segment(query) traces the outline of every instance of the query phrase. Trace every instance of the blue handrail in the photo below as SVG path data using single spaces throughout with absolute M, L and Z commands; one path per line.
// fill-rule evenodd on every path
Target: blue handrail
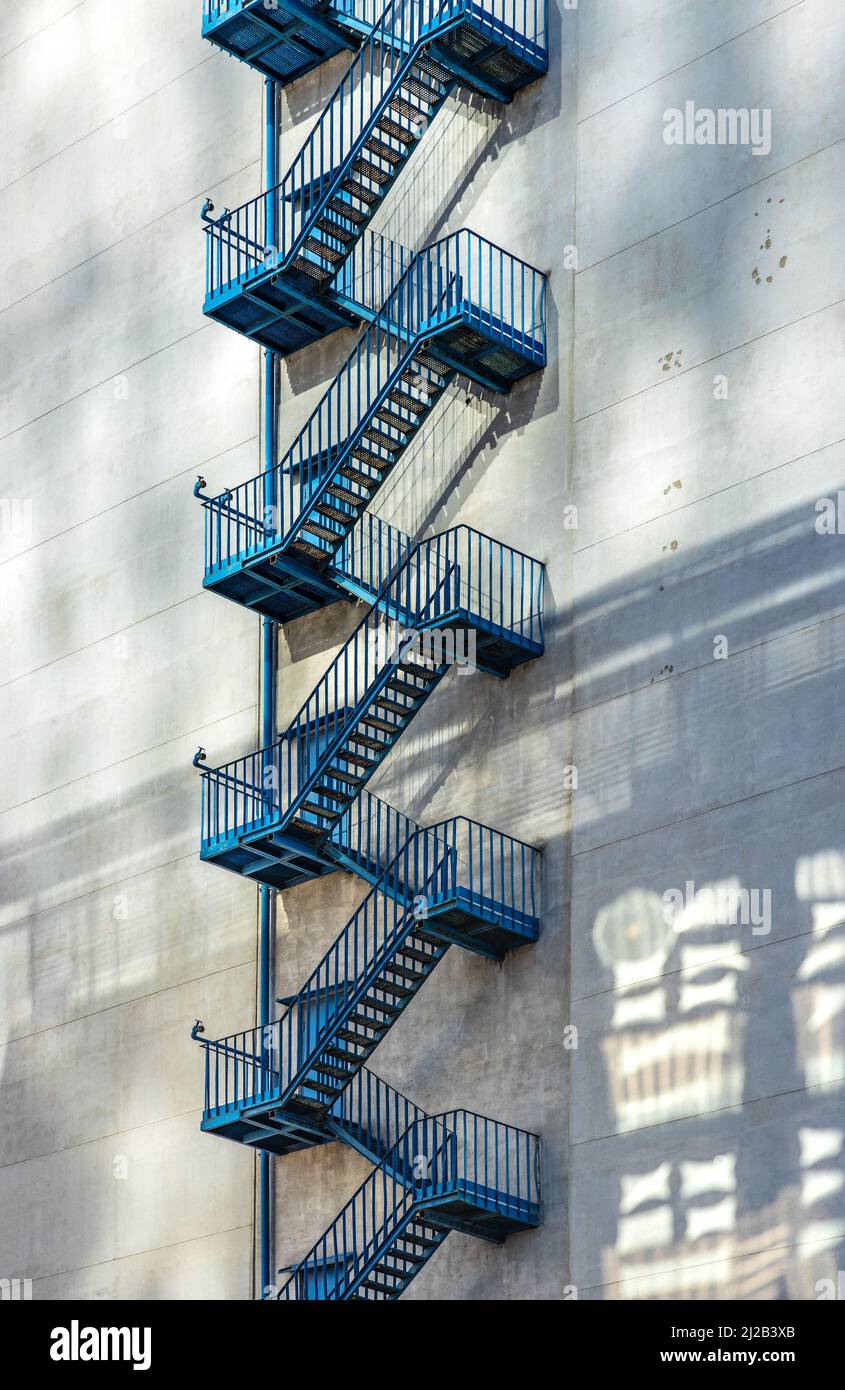
M 398 670 L 407 647 L 408 633 L 434 631 L 444 634 L 439 647 L 431 637 L 432 678 L 440 679 L 456 656 L 445 637 L 449 622 L 460 622 L 539 650 L 543 641 L 543 564 L 463 524 L 416 545 L 380 593 L 295 716 L 286 732 L 274 743 L 217 768 L 202 767 L 204 845 L 208 845 L 293 815 L 370 704 Z M 421 682 L 412 694 L 399 694 L 383 718 L 384 730 L 375 741 L 374 765 L 416 710 L 427 689 Z M 383 615 L 393 619 L 396 631 L 386 637 Z
M 389 1153 L 363 1183 L 277 1293 L 279 1300 L 341 1300 L 350 1296 L 418 1214 L 426 1214 L 438 1221 L 438 1199 L 457 1198 L 510 1220 L 538 1219 L 540 1209 L 539 1136 L 466 1110 L 455 1110 L 415 1120 Z
M 281 1098 L 307 1079 L 329 1036 L 355 1008 L 407 939 L 442 899 L 454 900 L 461 891 L 464 907 L 524 931 L 528 940 L 539 915 L 540 850 L 465 817 L 454 817 L 426 830 L 415 827 L 375 880 L 372 888 L 283 1015 L 268 1027 L 254 1027 L 217 1040 L 200 1038 L 206 1054 L 205 1116 L 216 1116 L 242 1104 Z M 417 941 L 415 947 L 435 964 L 444 947 Z M 377 847 L 367 842 L 360 851 L 367 858 L 375 857 Z M 376 821 L 391 809 L 376 807 Z M 319 1029 L 312 1026 L 315 1016 L 321 1018 Z
M 466 12 L 474 12 L 524 56 L 530 54 L 541 69 L 546 61 L 546 0 L 456 0 L 388 0 L 337 88 L 281 182 L 207 227 L 207 296 L 213 296 L 258 270 L 288 265 L 301 250 L 308 235 L 333 198 L 338 197 L 376 115 L 387 108 L 420 51 Z M 392 126 L 404 135 L 405 141 L 383 132 L 380 143 L 398 154 L 415 141 L 427 111 L 412 98 L 403 111 L 391 110 Z M 341 265 L 350 250 L 341 239 L 333 243 Z
M 205 556 L 207 577 L 232 564 L 290 543 L 361 438 L 364 429 L 412 359 L 415 345 L 459 318 L 493 336 L 495 341 L 542 366 L 545 360 L 545 275 L 468 228 L 459 230 L 422 250 L 400 272 L 401 258 L 392 259 L 388 282 L 398 274 L 375 316 L 274 472 L 275 506 L 266 508 L 267 477 L 262 473 L 216 498 L 201 498 L 206 509 Z M 367 502 L 378 483 L 378 472 L 366 463 L 359 463 L 356 470 L 367 478 L 367 486 L 350 479 L 343 487 L 361 503 Z M 436 377 L 428 367 L 418 368 L 421 402 L 435 389 Z M 402 428 L 388 424 L 380 432 L 400 445 Z M 354 507 L 344 503 L 340 509 L 355 517 Z M 383 445 L 370 452 L 387 457 Z M 344 538 L 338 527 L 338 545 Z

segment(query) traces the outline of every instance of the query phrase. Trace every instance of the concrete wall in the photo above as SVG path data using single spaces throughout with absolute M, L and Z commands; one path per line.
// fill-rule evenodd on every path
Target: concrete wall
M 371 790 L 424 825 L 461 813 L 544 848 L 544 930 L 540 942 L 498 965 L 454 948 L 372 1058 L 372 1069 L 430 1113 L 463 1107 L 542 1134 L 545 1223 L 539 1231 L 514 1237 L 501 1249 L 455 1234 L 405 1293 L 406 1299 L 563 1297 L 569 1219 L 565 1179 L 568 1120 L 567 1061 L 564 1044 L 569 988 L 567 905 L 568 815 L 561 772 L 568 755 L 571 550 L 562 532 L 568 470 L 572 279 L 562 270 L 563 247 L 573 240 L 575 154 L 574 19 L 554 14 L 551 72 L 505 107 L 463 91 L 446 101 L 402 182 L 386 201 L 373 228 L 415 249 L 460 226 L 469 226 L 550 275 L 548 290 L 549 367 L 504 395 L 455 387 L 372 507 L 378 514 L 414 534 L 433 535 L 460 521 L 546 562 L 547 653 L 501 681 L 480 672 L 450 674 L 372 781 Z M 277 1257 L 283 1267 L 304 1255 L 371 1170 L 366 1161 L 336 1145 L 295 1154 L 276 1164 Z M 288 995 L 303 983 L 365 894 L 351 876 L 335 874 L 280 895 L 277 938 L 279 993 Z M 290 720 L 364 610 L 351 603 L 288 624 L 280 640 L 279 721 Z M 287 443 L 350 348 L 351 336 L 337 335 L 283 364 L 282 445 Z M 282 164 L 298 149 L 330 87 L 325 71 L 293 88 L 284 101 Z M 555 173 L 541 202 L 536 191 L 550 168 Z
M 547 562 L 547 655 L 503 681 L 452 673 L 382 770 L 375 791 L 423 822 L 465 813 L 545 848 L 542 941 L 498 966 L 454 949 L 374 1058 L 374 1070 L 430 1111 L 464 1106 L 542 1133 L 545 1225 L 496 1249 L 456 1234 L 411 1287 L 406 1298 L 584 1298 L 813 1296 L 814 1282 L 844 1267 L 841 963 L 845 891 L 837 689 L 843 604 L 841 538 L 817 534 L 815 502 L 841 487 L 842 263 L 832 233 L 842 195 L 841 8 L 830 0 L 556 2 L 550 6 L 552 71 L 506 109 L 459 93 L 443 109 L 378 226 L 411 247 L 466 224 L 549 273 L 549 367 L 505 396 L 454 392 L 377 504 L 378 514 L 429 535 L 462 520 Z M 7 137 L 0 188 L 7 238 L 0 274 L 0 326 L 8 353 L 0 444 L 0 498 L 10 499 L 0 540 L 3 929 L 0 935 L 0 1223 L 8 1275 L 35 1279 L 35 1297 L 250 1297 L 253 1292 L 254 1156 L 199 1134 L 200 1062 L 187 1030 L 197 1015 L 219 1036 L 255 1018 L 255 890 L 197 861 L 198 795 L 189 757 L 201 740 L 215 763 L 256 746 L 259 626 L 252 616 L 200 592 L 200 515 L 189 488 L 201 470 L 215 491 L 259 468 L 259 353 L 202 316 L 201 195 L 233 207 L 260 188 L 261 79 L 201 42 L 196 0 L 152 0 L 142 7 L 56 0 L 45 8 L 11 4 L 0 46 Z M 274 1162 L 278 1265 L 301 1257 L 370 1169 L 336 1144 Z M 298 987 L 364 894 L 341 873 L 278 896 L 278 992 Z M 280 633 L 279 724 L 285 726 L 362 612 L 341 603 Z M 666 145 L 662 113 L 690 100 L 701 106 L 772 108 L 772 151 Z M 287 445 L 355 341 L 341 333 L 283 363 L 280 442 Z M 663 895 L 690 882 L 770 892 L 770 931 L 722 920 L 703 897 L 665 921 Z M 281 168 L 286 168 L 346 67 L 342 56 L 284 94 Z
M 842 7 L 827 0 L 709 4 L 614 0 L 580 6 L 577 247 L 575 310 L 574 491 L 580 518 L 574 569 L 575 710 L 572 887 L 573 1018 L 581 1030 L 572 1074 L 571 1273 L 582 1298 L 813 1298 L 816 1282 L 845 1267 L 842 967 L 845 908 L 841 782 L 842 539 L 817 534 L 815 503 L 843 486 L 843 399 L 833 377 L 842 351 L 843 268 L 832 229 L 842 217 Z M 690 100 L 698 107 L 771 108 L 772 150 L 664 144 L 663 113 Z M 770 931 L 739 924 L 701 893 L 720 884 L 771 893 Z M 673 889 L 693 900 L 665 922 L 663 895 Z
M 198 1131 L 201 1067 L 188 1030 L 198 1013 L 233 1028 L 254 1009 L 255 892 L 197 862 L 198 789 L 190 760 L 200 737 L 224 757 L 256 739 L 257 640 L 255 622 L 232 605 L 213 605 L 201 591 L 201 520 L 190 491 L 196 473 L 213 465 L 236 472 L 255 465 L 258 410 L 256 351 L 201 319 L 202 249 L 198 212 L 202 193 L 233 203 L 254 183 L 258 171 L 261 95 L 249 73 L 202 43 L 194 0 L 150 0 L 142 6 L 87 0 L 84 4 L 6 5 L 1 30 L 3 252 L 0 268 L 0 329 L 4 342 L 0 497 L 22 503 L 6 510 L 0 546 L 0 680 L 2 918 L 0 922 L 0 1219 L 3 1277 L 32 1277 L 34 1298 L 250 1296 L 254 1161 L 233 1146 L 205 1142 Z

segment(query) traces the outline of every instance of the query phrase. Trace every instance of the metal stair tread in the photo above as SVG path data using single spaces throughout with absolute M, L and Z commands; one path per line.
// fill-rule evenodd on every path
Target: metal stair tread
M 333 236 L 345 244 L 354 243 L 356 239 L 355 233 L 343 226 L 337 221 L 329 217 L 324 213 L 321 217 L 317 219 L 316 227 L 329 235 Z
M 313 558 L 323 560 L 327 558 L 327 552 L 318 546 L 299 536 L 290 542 L 292 548 L 296 549 L 308 555 Z
M 327 486 L 326 492 L 337 499 L 357 508 L 366 507 L 368 499 L 359 495 L 355 494 L 344 488 L 340 484 L 333 482 Z
M 345 526 L 350 526 L 354 524 L 357 519 L 357 517 L 341 510 L 322 500 L 316 505 L 315 509 L 320 515 L 337 522 Z M 363 503 L 363 499 L 358 500 Z
M 402 727 L 399 723 L 394 723 L 381 719 L 377 716 L 372 716 L 368 714 L 363 716 L 361 722 L 368 727 L 373 728 L 387 735 L 392 735 L 401 732 Z M 385 745 L 378 744 L 379 748 Z
M 413 996 L 414 991 L 387 978 L 386 974 L 383 971 L 378 978 L 378 989 L 399 998 L 409 998 Z
M 391 180 L 392 172 L 383 169 L 360 154 L 353 162 L 352 167 L 354 171 L 378 185 L 380 189 Z
M 407 672 L 419 678 L 431 682 L 438 674 L 436 667 L 426 667 L 418 663 L 406 661 L 401 661 L 397 669 L 403 672 Z
M 377 763 L 373 760 L 361 754 L 344 749 L 335 755 L 349 762 L 362 766 L 368 769 L 376 767 Z M 338 775 L 333 770 L 331 775 Z M 361 780 L 360 778 L 355 780 Z
M 344 770 L 333 768 L 328 769 L 327 775 L 351 787 L 358 787 L 361 783 L 363 779 L 360 775 L 355 775 Z
M 394 466 L 396 459 L 392 457 L 387 459 L 362 443 L 354 446 L 350 451 L 353 458 L 363 462 L 381 473 L 385 473 Z M 398 447 L 398 441 L 395 447 Z
M 364 148 L 372 154 L 390 164 L 394 168 L 407 158 L 407 151 L 399 150 L 383 141 L 374 134 L 364 141 Z
M 347 789 L 335 788 L 329 786 L 322 781 L 314 785 L 313 789 L 316 794 L 329 797 L 336 801 L 343 803 L 352 800 L 352 795 Z
M 367 221 L 368 215 L 341 198 L 334 196 L 327 205 L 328 209 L 346 218 L 352 222 L 359 228 Z
M 386 688 L 414 699 L 418 699 L 423 695 L 429 693 L 425 686 L 416 685 L 411 682 L 399 679 L 395 677 L 388 681 Z
M 385 114 L 378 118 L 375 128 L 391 138 L 404 143 L 409 147 L 415 143 L 418 137 L 409 129 L 394 121 Z
M 323 283 L 332 278 L 332 272 L 325 268 L 316 264 L 303 255 L 299 254 L 294 258 L 293 265 L 311 278 Z
M 416 418 L 412 419 L 404 418 L 385 405 L 381 405 L 374 413 L 374 419 L 384 423 L 398 431 L 408 433 L 418 428 L 420 421 Z
M 380 194 L 370 189 L 358 180 L 348 176 L 342 183 L 341 187 L 346 191 L 366 204 L 371 205 L 375 203 L 379 200 Z
M 442 98 L 443 94 L 434 87 L 415 76 L 405 76 L 401 82 L 401 89 L 403 93 L 408 93 L 412 96 L 427 103 L 430 107 L 436 105 Z
M 378 480 L 369 475 L 364 473 L 357 469 L 350 463 L 346 463 L 339 468 L 338 472 L 345 477 L 354 481 L 371 492 L 377 489 L 378 485 Z
M 428 119 L 428 112 L 401 95 L 397 94 L 390 98 L 388 105 L 391 110 L 421 124 Z
M 389 393 L 388 398 L 395 404 L 400 405 L 418 415 L 422 414 L 428 409 L 429 403 L 396 387 Z
M 343 535 L 336 530 L 321 524 L 308 517 L 302 523 L 303 528 L 335 544 L 340 544 L 344 538 Z
M 426 54 L 421 54 L 415 60 L 414 66 L 444 85 L 450 85 L 454 80 L 452 74 L 441 64 Z
M 304 801 L 298 809 L 300 813 L 306 812 L 330 820 L 336 819 L 340 813 L 331 809 L 309 801 Z
M 314 235 L 308 235 L 302 245 L 308 250 L 334 265 L 345 259 L 345 253 L 329 246 Z
M 374 425 L 368 425 L 362 432 L 362 437 L 371 440 L 381 447 L 391 451 L 395 451 L 405 446 L 404 441 L 400 440 L 380 429 Z M 405 428 L 410 429 L 410 423 Z

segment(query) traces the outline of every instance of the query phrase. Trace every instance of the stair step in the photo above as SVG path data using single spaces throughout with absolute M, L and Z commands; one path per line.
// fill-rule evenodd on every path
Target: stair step
M 416 123 L 421 124 L 428 119 L 428 112 L 398 94 L 390 98 L 388 105 L 392 111 L 408 118 Z
M 406 945 L 401 946 L 401 958 L 407 957 L 427 966 L 433 965 L 436 958 L 429 954 L 424 953 Z
M 425 102 L 430 106 L 435 105 L 441 98 L 442 94 L 429 84 L 423 82 L 415 77 L 405 77 L 401 83 L 401 89 L 404 94 L 408 94 Z
M 431 1250 L 436 1248 L 438 1242 L 427 1238 L 421 1235 L 411 1234 L 411 1228 L 407 1228 L 401 1237 L 404 1244 L 413 1244 L 425 1250 Z
M 403 417 L 391 410 L 386 406 L 382 406 L 376 412 L 374 418 L 385 423 L 395 429 L 407 433 L 418 428 L 418 422 L 415 418 L 413 421 Z
M 327 770 L 327 774 L 333 779 L 353 788 L 357 788 L 361 783 L 362 779 L 360 774 L 354 774 L 347 771 L 332 767 Z
M 388 968 L 392 973 L 402 976 L 405 979 L 412 981 L 415 985 L 423 983 L 427 977 L 427 973 L 418 971 L 401 965 L 394 959 Z
M 355 469 L 351 463 L 346 463 L 338 470 L 341 475 L 360 484 L 362 487 L 366 487 L 371 492 L 377 489 L 380 481 L 367 474 Z
M 366 507 L 368 499 L 355 494 L 344 488 L 340 484 L 334 483 L 326 487 L 326 492 L 337 499 L 357 508 Z M 372 484 L 373 480 L 369 479 L 368 481 Z
M 376 128 L 386 135 L 409 146 L 416 143 L 417 138 L 413 132 L 384 114 L 377 121 Z
M 349 751 L 345 749 L 336 755 L 337 756 L 352 764 L 363 767 L 366 771 L 377 766 L 377 762 L 361 754 Z M 332 769 L 331 775 L 341 776 L 341 774 Z M 355 782 L 361 780 L 360 776 L 354 778 Z
M 309 1074 L 301 1084 L 308 1089 L 329 1097 L 335 1100 L 341 1093 L 342 1088 L 332 1085 L 328 1085 L 317 1081 Z
M 426 944 L 439 949 L 443 948 L 444 943 L 431 933 L 425 931 L 419 924 L 414 930 L 414 935 Z
M 417 1270 L 425 1262 L 423 1256 L 407 1254 L 393 1247 L 379 1262 L 379 1267 L 384 1268 L 386 1272 L 393 1273 L 401 1278 L 406 1276 L 408 1272 L 408 1266 Z M 393 1268 L 387 1260 L 401 1260 L 406 1268 Z
M 445 380 L 443 373 L 447 370 L 442 362 L 430 354 L 425 352 L 415 352 L 413 359 L 413 364 L 424 368 L 438 377 L 441 382 Z
M 341 185 L 343 189 L 366 204 L 371 205 L 377 202 L 381 195 L 350 176 L 345 179 Z
M 425 1216 L 419 1216 L 414 1221 L 414 1228 L 420 1230 L 426 1239 L 431 1239 L 433 1244 L 436 1244 L 438 1239 L 448 1232 L 449 1228 L 438 1225 L 436 1222 Z
M 375 470 L 385 474 L 396 462 L 395 457 L 385 458 L 362 443 L 353 447 L 350 452 L 353 458 L 366 463 Z
M 402 717 L 408 716 L 412 712 L 409 706 L 384 696 L 379 696 L 374 702 L 374 707 L 382 709 Z M 420 695 L 424 692 L 419 692 Z
M 393 169 L 407 158 L 406 150 L 398 150 L 373 135 L 365 141 L 364 147 L 372 154 L 390 164 Z
M 403 391 L 398 387 L 389 393 L 389 399 L 395 404 L 399 405 L 417 415 L 424 413 L 428 408 L 429 404 L 428 401 L 422 401 L 417 397 Z
M 310 801 L 305 801 L 298 809 L 299 813 L 301 814 L 306 812 L 330 821 L 335 819 L 340 815 L 338 811 L 334 810 Z
M 372 1049 L 380 1039 L 380 1036 L 367 1038 L 345 1026 L 337 1030 L 337 1037 L 350 1042 L 361 1048 Z M 368 1026 L 374 1027 L 379 1034 L 382 1034 L 386 1029 L 373 1024 Z
M 382 1013 L 391 1018 L 397 1018 L 402 1011 L 394 1005 L 378 1000 L 373 999 L 371 995 L 367 994 L 361 1001 L 361 1006 Z M 365 1016 L 360 1016 L 356 1013 L 350 1015 L 350 1019 L 359 1022 L 365 1020 Z
M 327 1074 L 345 1080 L 350 1078 L 353 1074 L 349 1067 L 344 1068 L 336 1066 L 334 1063 L 329 1063 L 321 1061 L 315 1069 L 320 1075 Z
M 413 996 L 414 991 L 387 979 L 385 975 L 379 975 L 378 987 L 380 991 L 390 994 L 397 998 L 409 998 Z
M 362 212 L 346 201 L 336 196 L 327 203 L 327 208 L 352 222 L 358 227 L 367 220 L 367 214 Z
M 365 715 L 361 722 L 368 727 L 374 728 L 386 734 L 391 735 L 398 734 L 401 730 L 402 726 L 394 722 L 390 722 L 375 716 Z
M 291 548 L 299 551 L 314 559 L 325 560 L 328 558 L 328 553 L 323 549 L 301 537 L 297 536 L 291 543 Z
M 302 523 L 304 528 L 313 533 L 337 545 L 343 541 L 344 537 L 334 529 L 325 526 L 309 518 Z
M 357 518 L 325 502 L 320 502 L 315 509 L 318 514 L 328 519 L 333 520 L 347 527 L 351 526 Z M 335 531 L 338 540 L 343 539 Z
M 347 1050 L 332 1045 L 324 1048 L 324 1055 L 335 1057 L 340 1060 L 344 1060 L 355 1064 L 359 1060 L 355 1054 Z
M 364 1282 L 364 1286 L 378 1292 L 383 1292 L 389 1294 L 395 1294 L 401 1290 L 398 1286 L 383 1282 L 370 1276 Z
M 325 783 L 321 782 L 314 787 L 315 793 L 328 797 L 340 803 L 346 803 L 353 799 L 348 790 L 343 790 L 329 787 Z
M 328 260 L 332 266 L 345 259 L 345 253 L 332 248 L 319 239 L 313 236 L 307 236 L 303 244 L 304 248 L 310 251 L 324 260 Z
M 317 228 L 334 237 L 345 245 L 355 242 L 356 237 L 355 233 L 344 227 L 334 220 L 328 217 L 324 214 L 317 220 L 316 225 Z
M 353 161 L 352 167 L 354 171 L 377 185 L 380 189 L 391 180 L 391 173 L 381 168 L 363 156 L 360 156 Z
M 428 693 L 428 689 L 404 680 L 396 678 L 391 678 L 388 682 L 386 688 L 387 689 L 403 695 L 415 700 Z
M 437 676 L 437 670 L 433 667 L 426 667 L 414 662 L 406 661 L 402 661 L 399 665 L 398 669 L 403 673 L 407 673 L 427 682 L 431 682 Z
M 421 55 L 415 62 L 414 67 L 431 77 L 436 81 L 444 85 L 450 85 L 454 80 L 451 73 L 444 67 L 433 59 L 426 55 Z
M 318 265 L 301 255 L 298 255 L 294 258 L 293 265 L 308 276 L 321 284 L 332 278 L 332 271 Z
M 378 740 L 368 735 L 356 731 L 351 736 L 354 741 L 365 747 L 381 752 L 387 752 L 388 746 L 384 740 Z M 372 762 L 371 766 L 377 765 L 377 762 Z M 391 726 L 392 730 L 396 726 Z
M 401 441 L 372 424 L 363 431 L 362 437 L 372 441 L 379 446 L 389 451 L 395 452 L 403 446 Z M 410 424 L 405 427 L 410 430 Z

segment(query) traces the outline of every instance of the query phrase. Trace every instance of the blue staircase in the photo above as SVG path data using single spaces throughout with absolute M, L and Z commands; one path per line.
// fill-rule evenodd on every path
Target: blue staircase
M 278 466 L 212 497 L 201 477 L 194 489 L 204 508 L 204 587 L 280 623 L 344 598 L 365 601 L 368 610 L 286 730 L 276 741 L 220 767 L 201 766 L 201 858 L 275 890 L 335 871 L 351 872 L 367 885 L 366 897 L 278 1019 L 214 1041 L 193 1030 L 206 1055 L 202 1130 L 277 1157 L 311 1146 L 341 1141 L 373 1163 L 372 1173 L 276 1292 L 284 1301 L 394 1301 L 454 1229 L 494 1242 L 541 1224 L 538 1136 L 464 1110 L 429 1116 L 368 1069 L 371 1056 L 453 945 L 496 962 L 537 939 L 540 925 L 540 851 L 464 816 L 424 828 L 370 792 L 370 781 L 454 663 L 471 664 L 500 679 L 543 653 L 543 566 L 539 561 L 463 524 L 433 536 L 410 537 L 377 516 L 372 503 L 458 377 L 499 392 L 545 365 L 544 275 L 473 232 L 460 230 L 415 253 L 371 233 L 370 222 L 456 83 L 505 102 L 546 70 L 545 5 L 509 0 L 354 0 L 204 0 L 203 34 L 276 82 L 289 82 L 346 48 L 356 51 L 349 70 L 283 181 L 264 195 L 206 222 L 206 313 L 283 356 L 341 326 L 364 324 L 356 346 Z
M 396 854 L 390 854 L 401 833 L 397 814 L 380 802 L 368 808 L 366 844 L 355 827 L 340 827 L 335 839 L 345 864 L 373 882 L 369 892 L 322 960 L 276 1022 L 215 1041 L 201 1039 L 206 1052 L 206 1087 L 203 1128 L 243 1142 L 251 1142 L 280 1153 L 338 1136 L 330 1123 L 347 1086 L 359 1081 L 362 1068 L 453 944 L 499 962 L 511 950 L 536 941 L 539 931 L 539 854 L 534 848 L 460 817 L 425 830 L 413 826 Z M 373 836 L 373 821 L 385 833 Z
M 276 1293 L 280 1301 L 396 1301 L 453 1230 L 501 1244 L 508 1235 L 538 1226 L 542 1220 L 539 1187 L 539 1140 L 535 1135 L 464 1110 L 416 1118 Z
M 204 586 L 282 622 L 350 592 L 349 536 L 363 516 L 370 518 L 370 536 L 358 545 L 383 544 L 388 536 L 383 529 L 373 538 L 371 505 L 411 444 L 419 438 L 436 405 L 459 372 L 498 392 L 545 364 L 544 276 L 474 233 L 463 230 L 437 242 L 412 259 L 276 469 L 210 499 L 197 490 L 206 508 Z
M 281 737 L 275 743 L 218 767 L 202 767 L 202 858 L 278 889 L 336 868 L 330 834 L 425 704 L 457 657 L 459 641 L 475 647 L 474 660 L 478 667 L 500 677 L 543 653 L 542 564 L 468 527 L 460 526 L 412 546 Z
M 421 142 L 423 135 L 456 83 L 503 102 L 547 71 L 545 4 L 498 0 L 392 0 L 377 14 L 371 2 L 307 6 L 299 0 L 279 0 L 279 6 L 207 0 L 206 36 L 266 74 L 288 81 L 330 54 L 319 49 L 361 44 L 350 66 L 280 184 L 217 218 L 206 217 L 206 314 L 284 356 L 342 326 L 373 318 L 404 270 L 407 252 L 380 256 L 374 267 L 362 245 L 364 234 Z M 296 66 L 303 25 L 317 42 L 307 67 Z M 290 66 L 290 77 L 271 71 L 273 65 Z

